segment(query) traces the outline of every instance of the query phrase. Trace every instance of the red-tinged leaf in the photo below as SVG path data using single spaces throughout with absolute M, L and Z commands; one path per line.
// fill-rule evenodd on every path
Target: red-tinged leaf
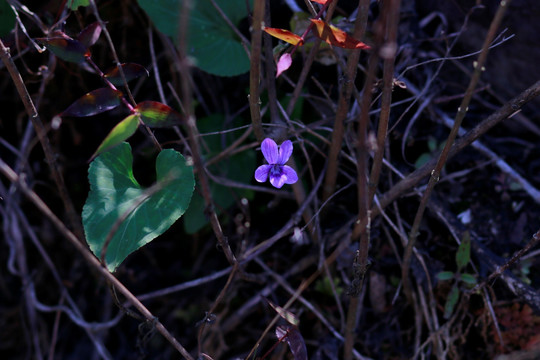
M 148 76 L 149 74 L 147 70 L 142 66 L 138 64 L 132 63 L 125 63 L 121 65 L 122 69 L 126 78 L 128 82 L 141 76 L 144 75 Z M 108 79 L 113 85 L 118 86 L 123 86 L 123 81 L 118 67 L 115 67 L 106 73 L 105 72 L 104 77 Z
M 325 5 L 331 2 L 333 0 L 312 0 L 310 1 L 318 3 L 324 5 Z
M 86 57 L 90 56 L 90 52 L 88 51 L 87 47 L 83 45 L 80 41 L 63 37 L 56 37 L 52 38 L 41 38 L 35 39 L 43 45 L 50 51 L 58 57 L 65 61 L 77 63 L 81 63 L 85 61 Z
M 352 37 L 342 30 L 332 25 L 326 23 L 325 21 L 316 19 L 310 19 L 315 25 L 314 34 L 329 44 L 343 48 L 350 49 L 369 49 L 370 47 L 364 43 L 357 40 Z
M 276 78 L 278 77 L 291 66 L 292 62 L 292 58 L 290 54 L 291 53 L 286 53 L 282 55 L 278 61 L 277 66 Z
M 181 124 L 182 118 L 180 114 L 168 106 L 164 104 L 158 102 L 152 101 L 145 101 L 140 103 L 136 106 L 134 110 L 140 114 L 142 120 L 147 126 L 159 128 L 164 127 L 168 127 Z
M 135 133 L 139 124 L 139 114 L 131 114 L 124 119 L 114 127 L 100 145 L 92 157 L 92 159 L 99 155 L 101 153 L 121 143 Z
M 264 31 L 273 36 L 277 38 L 293 45 L 302 45 L 303 43 L 303 39 L 299 36 L 295 34 L 288 30 L 283 29 L 264 27 Z
M 81 42 L 84 46 L 89 47 L 95 44 L 99 38 L 100 35 L 102 30 L 101 26 L 99 22 L 95 22 L 89 25 L 80 32 L 77 38 L 77 40 Z
M 91 91 L 77 100 L 64 111 L 61 116 L 79 117 L 92 116 L 112 109 L 121 104 L 121 99 L 123 95 L 121 91 L 110 89 L 112 88 L 102 88 Z
M 284 327 L 279 325 L 276 329 L 276 336 L 280 339 L 284 338 L 287 342 L 295 360 L 308 360 L 307 351 L 304 339 L 296 326 L 290 326 Z

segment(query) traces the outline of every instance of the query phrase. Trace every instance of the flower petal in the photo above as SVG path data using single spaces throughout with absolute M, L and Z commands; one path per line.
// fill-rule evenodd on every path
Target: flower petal
M 286 183 L 287 179 L 287 175 L 283 172 L 279 173 L 281 174 L 270 174 L 270 182 L 274 187 L 279 188 L 280 188 Z
M 277 144 L 272 139 L 268 138 L 267 138 L 265 139 L 264 139 L 261 145 L 261 149 L 264 156 L 266 160 L 269 164 L 277 164 L 279 159 L 278 150 Z
M 255 178 L 257 182 L 264 182 L 267 180 L 269 172 L 272 167 L 272 165 L 262 165 L 258 167 L 255 172 Z
M 282 175 L 283 173 L 286 177 L 285 183 L 288 184 L 293 184 L 297 182 L 298 181 L 298 177 L 296 171 L 291 167 L 286 165 L 282 167 Z
M 292 65 L 292 58 L 290 53 L 286 53 L 282 55 L 277 63 L 276 75 L 276 79 L 277 78 Z
M 293 151 L 293 146 L 291 141 L 290 140 L 286 140 L 280 145 L 279 150 L 279 155 L 278 162 L 280 165 L 284 165 L 289 159 Z

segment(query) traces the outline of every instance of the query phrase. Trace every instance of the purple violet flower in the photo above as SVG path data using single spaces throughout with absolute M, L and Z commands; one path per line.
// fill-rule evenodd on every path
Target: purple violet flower
M 265 182 L 269 176 L 270 182 L 275 188 L 280 188 L 285 184 L 292 184 L 297 182 L 298 177 L 294 169 L 289 166 L 285 165 L 291 155 L 293 150 L 293 146 L 291 140 L 285 140 L 279 147 L 279 151 L 277 145 L 271 138 L 267 138 L 262 141 L 261 148 L 262 152 L 268 164 L 259 166 L 255 172 L 255 179 L 259 182 Z

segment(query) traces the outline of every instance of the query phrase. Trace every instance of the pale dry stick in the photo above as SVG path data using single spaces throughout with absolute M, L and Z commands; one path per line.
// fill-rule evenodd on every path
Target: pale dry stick
M 419 323 L 417 329 L 418 340 L 422 332 L 422 318 L 424 319 L 423 323 L 425 323 L 428 329 L 430 335 L 428 339 L 433 343 L 434 351 L 433 351 L 438 359 L 445 359 L 443 352 L 442 343 L 439 330 L 438 324 L 433 323 L 438 322 L 437 317 L 437 313 L 430 313 L 429 309 L 433 309 L 433 307 L 428 305 L 423 290 L 420 285 L 417 285 L 417 290 L 419 302 L 421 304 L 415 304 L 416 311 L 420 312 L 423 316 L 418 316 Z M 413 359 L 417 359 L 416 355 Z
M 321 267 L 311 274 L 310 277 L 303 281 L 293 295 L 282 308 L 287 309 L 294 303 L 304 290 L 308 287 L 319 277 L 322 272 L 323 267 Z M 331 265 L 344 250 L 349 247 L 351 238 L 346 236 L 346 240 L 339 242 L 337 247 L 325 260 L 326 266 Z M 259 339 L 254 346 L 250 353 L 250 356 L 257 349 L 261 341 L 265 335 L 271 328 L 280 317 L 279 315 L 276 315 L 271 323 L 267 327 Z M 351 348 L 351 354 L 355 356 L 360 356 L 358 352 Z M 353 221 L 352 221 L 347 224 L 347 227 L 351 225 Z
M 489 47 L 501 22 L 510 0 L 502 0 L 488 31 L 482 50 L 474 66 L 474 71 L 464 97 L 459 107 L 455 118 L 454 125 L 447 139 L 444 147 L 437 161 L 436 165 L 431 172 L 428 184 L 419 206 L 410 232 L 409 241 L 406 248 L 402 268 L 402 272 L 403 290 L 409 301 L 412 301 L 412 290 L 409 277 L 409 270 L 413 248 L 417 237 L 421 221 L 430 196 L 435 186 L 439 179 L 442 169 L 449 157 L 450 148 L 452 147 L 467 111 L 474 90 L 484 69 L 484 65 L 486 61 Z
M 486 156 L 492 161 L 494 162 L 497 167 L 514 181 L 518 183 L 527 194 L 538 204 L 540 204 L 540 191 L 533 186 L 530 182 L 513 169 L 510 165 L 482 143 L 477 140 L 470 145 Z M 451 118 L 438 109 L 434 109 L 441 118 L 446 126 L 451 128 L 455 122 Z M 467 132 L 462 128 L 460 128 L 459 134 L 463 135 Z
M 478 140 L 475 141 L 470 145 L 486 156 L 503 172 L 508 175 L 511 179 L 520 184 L 524 191 L 528 193 L 529 195 L 535 202 L 540 203 L 540 191 L 537 189 L 528 181 L 513 169 L 512 169 L 510 165 Z M 451 129 L 454 125 L 454 121 L 447 115 L 438 108 L 434 108 L 435 113 L 440 117 L 445 125 Z M 405 79 L 403 81 L 407 84 L 407 89 L 419 97 L 421 92 L 411 83 Z M 461 127 L 458 132 L 458 136 L 463 136 L 466 134 L 466 130 Z M 421 103 L 428 105 L 431 98 L 429 97 Z M 513 114 L 509 116 L 512 117 Z
M 149 48 L 149 52 L 150 50 L 152 68 L 159 96 L 162 103 L 167 104 L 165 95 L 161 81 L 160 73 L 155 52 L 153 37 L 152 27 L 150 24 L 148 28 Z
M 339 333 L 325 316 L 310 302 L 305 298 L 303 296 L 299 295 L 297 300 L 301 303 L 313 313 L 330 332 L 335 338 L 342 342 L 344 341 L 344 337 Z M 294 295 L 295 291 L 288 283 L 284 278 L 270 269 L 263 261 L 256 257 L 255 262 L 264 269 L 266 273 L 270 274 L 280 286 L 286 290 L 289 294 Z M 363 357 L 358 353 L 354 356 L 359 359 L 364 359 L 366 360 L 370 358 Z
M 48 354 L 48 360 L 54 360 L 54 356 L 58 339 L 59 330 L 60 326 L 61 312 L 57 311 L 55 315 L 52 331 L 52 335 L 50 340 L 50 344 Z M 64 302 L 64 294 L 62 294 L 59 302 L 62 303 Z M 99 354 L 101 356 L 105 359 L 107 360 L 109 358 L 107 357 L 102 356 L 104 355 Z
M 247 149 L 251 148 L 252 144 L 249 144 L 240 148 L 238 148 L 248 137 L 252 131 L 252 127 L 248 125 L 248 127 L 245 132 L 228 147 L 206 162 L 206 165 L 209 166 L 233 155 Z M 220 134 L 226 133 L 225 132 L 217 132 Z M 202 137 L 207 134 L 201 134 Z
M 279 285 L 277 282 L 265 282 L 266 286 L 256 294 L 242 304 L 239 308 L 235 310 L 233 314 L 223 321 L 220 330 L 225 334 L 238 328 L 242 321 L 248 317 L 254 311 L 256 306 L 261 303 L 263 298 L 272 294 Z M 302 258 L 288 269 L 282 276 L 285 279 L 291 276 L 296 275 L 306 270 L 307 268 L 312 266 L 316 259 L 314 255 L 309 255 Z
M 69 196 L 66 184 L 57 164 L 53 150 L 48 138 L 45 128 L 43 124 L 19 72 L 12 60 L 9 53 L 9 49 L 5 47 L 3 42 L 0 39 L 0 57 L 7 69 L 13 81 L 19 95 L 24 105 L 26 111 L 32 123 L 42 147 L 53 178 L 66 211 L 70 224 L 81 241 L 84 237 L 84 232 L 77 212 L 74 205 Z
M 491 300 L 489 296 L 488 289 L 483 287 L 482 292 L 482 297 L 484 301 L 485 305 L 488 309 L 489 314 L 492 320 L 492 324 L 494 325 L 497 335 L 499 341 L 502 346 L 504 347 L 504 340 L 498 320 Z M 466 296 L 468 295 L 467 293 Z
M 280 190 L 267 187 L 248 184 L 235 181 L 231 180 L 230 179 L 212 174 L 210 171 L 206 171 L 206 175 L 213 181 L 224 186 L 231 188 L 246 189 L 275 195 L 283 199 L 295 199 L 294 194 Z
M 200 323 L 200 328 L 198 334 L 198 351 L 199 355 L 203 355 L 202 348 L 202 339 L 205 327 L 205 326 L 209 321 L 213 315 L 213 314 L 217 307 L 225 297 L 229 288 L 238 272 L 238 262 L 232 268 L 226 283 L 220 292 L 210 308 L 207 312 L 204 319 Z
M 43 23 L 41 19 L 25 5 L 21 4 L 18 0 L 8 0 L 7 1 L 13 9 L 18 9 L 24 13 L 28 18 L 32 19 L 33 23 L 39 27 L 44 34 L 48 34 L 49 30 L 49 27 Z M 24 25 L 20 19 L 18 11 L 14 11 L 18 24 L 20 25 L 23 32 L 36 49 L 42 49 L 29 35 Z
M 323 187 L 323 191 L 322 200 L 325 201 L 334 192 L 338 171 L 339 163 L 338 156 L 343 146 L 343 139 L 345 135 L 345 120 L 349 114 L 350 101 L 352 93 L 355 89 L 354 83 L 356 78 L 357 67 L 361 52 L 361 49 L 353 49 L 350 54 L 347 61 L 343 84 L 340 91 L 331 139 L 331 144 L 328 153 L 328 169 Z M 357 39 L 362 39 L 366 29 L 368 17 L 370 0 L 359 0 L 358 5 L 358 15 L 355 21 L 353 37 Z
M 223 231 L 215 209 L 209 182 L 205 169 L 205 165 L 202 158 L 199 140 L 199 134 L 192 108 L 192 98 L 191 79 L 189 62 L 186 51 L 188 44 L 188 29 L 191 1 L 185 0 L 182 4 L 180 10 L 180 23 L 178 35 L 178 47 L 179 69 L 181 84 L 181 92 L 183 99 L 183 106 L 186 118 L 186 128 L 188 132 L 188 140 L 194 165 L 198 175 L 202 193 L 211 226 L 219 244 L 223 251 L 230 265 L 234 266 L 237 262 L 234 254 Z
M 465 59 L 479 54 L 483 51 L 479 50 L 464 55 L 452 56 L 446 56 L 439 58 L 435 58 L 411 65 L 407 67 L 399 74 L 398 79 L 402 79 L 407 72 L 414 69 L 431 63 L 438 62 L 445 62 L 449 60 L 453 61 Z M 505 33 L 507 29 L 505 29 L 493 40 L 493 44 L 489 46 L 490 50 L 494 48 L 499 46 L 515 37 L 515 34 L 512 34 L 507 37 L 503 37 L 504 33 Z M 461 35 L 462 29 L 465 28 L 468 21 L 469 13 L 466 18 L 462 27 L 456 36 L 458 37 Z M 498 39 L 503 35 L 502 39 Z M 449 49 L 453 49 L 451 45 Z M 448 49 L 446 54 L 449 54 Z M 470 10 L 474 10 L 474 8 Z
M 453 42 L 447 47 L 445 55 L 438 66 L 433 74 L 428 80 L 422 89 L 421 95 L 427 93 L 430 88 L 432 83 L 438 76 L 443 67 L 446 62 L 445 58 L 449 57 L 450 53 L 457 43 L 460 36 L 465 29 L 470 17 L 474 11 L 477 7 L 475 6 L 469 10 L 465 18 L 464 22 L 456 36 Z M 411 104 L 406 108 L 397 120 L 392 127 L 389 132 L 392 132 L 395 127 L 402 121 L 418 100 L 416 97 Z M 403 75 L 407 69 L 396 78 L 400 79 Z
M 17 215 L 18 222 L 20 222 L 33 245 L 36 247 L 46 266 L 52 274 L 53 278 L 60 290 L 62 295 L 62 299 L 65 299 L 69 305 L 72 312 L 75 316 L 82 319 L 82 314 L 77 305 L 65 287 L 63 281 L 58 273 L 52 260 L 38 238 L 34 230 L 34 226 L 31 226 L 22 210 L 19 207 L 14 209 Z M 99 355 L 106 359 L 110 359 L 111 357 L 96 333 L 86 328 L 84 328 L 88 336 L 93 343 Z M 51 351 L 54 349 L 51 345 Z M 54 344 L 54 340 L 50 342 Z
M 417 93 L 417 97 L 415 98 L 414 103 L 419 103 L 416 110 L 409 120 L 403 132 L 401 144 L 401 155 L 405 162 L 412 165 L 407 159 L 405 152 L 408 137 L 411 130 L 415 125 L 418 118 L 423 114 L 425 109 L 430 105 L 433 96 L 431 93 L 429 96 L 422 98 L 422 101 L 419 100 L 422 93 Z M 430 83 L 432 79 L 428 79 L 428 83 Z M 396 126 L 394 125 L 392 129 Z
M 27 187 L 27 184 L 23 182 L 20 177 L 0 158 L 0 172 L 4 174 L 9 181 L 18 185 L 20 189 L 26 196 L 42 213 L 47 218 L 48 218 L 59 231 L 77 250 L 94 270 L 95 270 L 105 279 L 111 284 L 149 321 L 153 322 L 156 328 L 174 347 L 179 352 L 188 360 L 194 360 L 187 350 L 173 337 L 165 327 L 116 277 L 106 269 L 94 255 L 89 250 L 86 246 L 81 243 L 78 239 L 51 210 L 34 191 Z
M 10 254 L 7 263 L 7 268 L 9 272 L 21 279 L 21 285 L 22 289 L 28 289 L 28 287 L 33 286 L 33 281 L 30 275 L 29 270 L 26 251 L 23 239 L 22 229 L 17 221 L 17 217 L 14 207 L 13 201 L 17 198 L 10 193 L 5 200 L 6 205 L 4 210 L 0 207 L 0 213 L 3 219 L 3 232 L 7 243 L 10 249 Z M 37 359 L 42 359 L 43 355 L 38 332 L 36 307 L 34 306 L 28 291 L 24 291 L 24 306 L 26 314 L 28 331 L 30 332 L 31 340 L 29 346 L 32 352 Z
M 522 108 L 526 104 L 540 95 L 540 80 L 506 103 L 463 136 L 456 140 L 449 151 L 448 158 L 451 158 L 475 141 L 493 127 L 509 117 L 514 113 Z M 382 210 L 409 189 L 415 186 L 426 176 L 428 176 L 437 163 L 437 159 L 432 159 L 420 168 L 412 172 L 382 195 L 379 197 Z M 372 216 L 380 214 L 377 208 L 372 208 Z
M 35 292 L 34 284 L 29 284 L 29 286 L 26 290 L 30 296 L 36 309 L 40 310 L 40 311 L 49 313 L 54 312 L 61 312 L 68 316 L 71 321 L 75 324 L 81 328 L 87 329 L 92 332 L 98 332 L 116 326 L 122 318 L 123 316 L 122 312 L 119 312 L 115 317 L 108 321 L 104 322 L 88 322 L 83 319 L 66 306 L 62 305 L 45 305 L 39 301 Z
M 4 231 L 8 245 L 10 245 L 10 256 L 8 262 L 8 270 L 21 278 L 23 290 L 33 283 L 32 278 L 29 274 L 26 252 L 23 240 L 23 235 L 20 229 L 27 229 L 27 227 L 21 227 L 21 222 L 16 214 L 20 207 L 15 204 L 21 199 L 13 183 L 7 192 L 2 185 L 0 188 L 4 194 L 5 211 L 3 211 L 4 223 Z M 29 171 L 27 164 L 29 155 L 33 146 L 31 139 L 33 132 L 32 122 L 27 122 L 25 131 L 20 142 L 20 151 L 10 146 L 8 146 L 18 157 L 15 170 L 18 174 L 25 170 Z M 32 333 L 32 338 L 35 354 L 37 358 L 42 358 L 41 348 L 39 339 L 35 307 L 31 306 L 30 300 L 27 292 L 25 292 L 25 306 L 29 325 L 29 329 Z M 36 109 L 38 108 L 45 92 L 45 88 L 51 77 L 47 67 L 42 72 L 42 80 L 39 87 L 38 94 L 34 101 Z M 49 67 L 54 67 L 54 56 L 49 56 Z M 10 266 L 12 255 L 16 255 L 16 264 Z M 13 268 L 17 266 L 18 270 Z
M 149 300 L 185 290 L 195 287 L 200 286 L 228 275 L 232 271 L 233 267 L 227 267 L 227 268 L 217 271 L 209 275 L 196 279 L 192 280 L 179 284 L 153 291 L 145 294 L 137 295 L 137 298 L 141 301 Z
M 414 248 L 415 254 L 423 269 L 427 279 L 429 299 L 429 307 L 431 310 L 431 318 L 428 313 L 424 315 L 428 327 L 433 334 L 434 329 L 439 329 L 438 316 L 437 318 L 435 301 L 433 297 L 433 289 L 429 271 L 425 261 L 422 256 Z M 407 242 L 407 238 L 406 231 L 402 228 L 400 229 L 389 217 L 384 210 L 379 208 L 380 213 L 401 240 L 404 247 Z M 421 316 L 415 317 L 416 321 L 415 346 L 418 350 L 422 331 Z M 428 307 L 424 297 L 423 293 L 419 294 L 422 307 L 415 303 L 415 312 L 420 308 L 426 313 Z M 399 257 L 399 254 L 397 248 L 391 239 L 391 235 L 388 235 L 390 242 L 395 254 L 397 261 L 401 265 L 402 261 Z M 376 195 L 373 200 L 377 206 L 380 206 Z M 416 191 L 417 195 L 421 196 L 420 192 Z M 433 324 L 428 320 L 433 318 Z M 403 177 L 403 175 L 398 172 L 399 176 Z M 396 294 L 396 297 L 399 293 L 399 288 Z

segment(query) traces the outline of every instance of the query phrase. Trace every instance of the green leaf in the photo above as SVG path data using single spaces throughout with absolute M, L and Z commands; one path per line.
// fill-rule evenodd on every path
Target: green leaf
M 89 0 L 69 0 L 68 2 L 68 6 L 69 6 L 71 10 L 77 10 L 79 6 L 83 6 L 84 7 L 89 6 Z
M 134 134 L 137 129 L 139 122 L 139 117 L 136 113 L 128 116 L 115 126 L 110 132 L 100 145 L 92 157 L 93 158 L 103 152 L 121 143 L 126 140 L 132 135 Z
M 120 91 L 109 88 L 101 88 L 92 91 L 84 95 L 69 106 L 65 111 L 61 113 L 61 116 L 80 117 L 92 116 L 113 109 L 121 104 L 121 99 L 124 94 Z
M 15 14 L 11 7 L 7 1 L 0 1 L 0 37 L 6 36 L 14 29 L 15 21 Z
M 454 285 L 449 293 L 445 304 L 444 311 L 444 318 L 448 320 L 451 316 L 453 312 L 459 298 L 459 290 L 457 286 L 458 285 Z
M 250 66 L 249 59 L 240 39 L 221 16 L 209 0 L 192 1 L 193 7 L 190 15 L 188 47 L 188 55 L 193 57 L 196 66 L 209 73 L 221 76 L 234 76 L 247 72 Z M 138 0 L 139 5 L 144 9 L 159 31 L 177 40 L 180 19 L 179 10 L 182 5 L 182 0 Z M 214 0 L 232 23 L 236 25 L 247 16 L 246 0 Z
M 128 255 L 163 233 L 187 210 L 194 188 L 194 181 L 192 168 L 186 164 L 184 157 L 176 151 L 169 149 L 161 151 L 156 160 L 157 183 L 152 188 L 152 193 L 145 192 L 134 177 L 132 166 L 133 159 L 130 144 L 123 143 L 97 157 L 89 166 L 90 193 L 83 208 L 82 217 L 86 238 L 92 252 L 100 258 L 106 239 L 119 218 L 124 217 L 107 247 L 105 260 L 110 271 L 114 271 Z
M 456 263 L 459 271 L 465 267 L 469 262 L 470 260 L 470 252 L 471 242 L 470 235 L 468 231 L 464 232 L 462 241 L 458 248 L 456 255 Z
M 477 283 L 475 276 L 472 274 L 464 273 L 460 275 L 461 282 L 462 281 L 468 285 L 476 285 Z
M 160 128 L 163 127 L 169 127 L 175 125 L 180 125 L 182 119 L 181 115 L 167 105 L 158 102 L 152 101 L 143 101 L 136 106 L 134 110 L 140 114 L 142 120 L 147 126 Z
M 54 54 L 61 59 L 65 61 L 77 63 L 81 63 L 85 61 L 87 56 L 91 56 L 87 48 L 80 41 L 63 37 L 54 37 L 52 38 L 37 38 L 36 40 L 43 45 L 50 51 Z
M 417 169 L 421 167 L 431 160 L 432 156 L 430 153 L 424 153 L 420 155 L 415 162 L 414 166 Z
M 454 278 L 454 273 L 449 271 L 444 271 L 442 272 L 441 272 L 436 275 L 438 280 L 443 281 L 449 280 Z

